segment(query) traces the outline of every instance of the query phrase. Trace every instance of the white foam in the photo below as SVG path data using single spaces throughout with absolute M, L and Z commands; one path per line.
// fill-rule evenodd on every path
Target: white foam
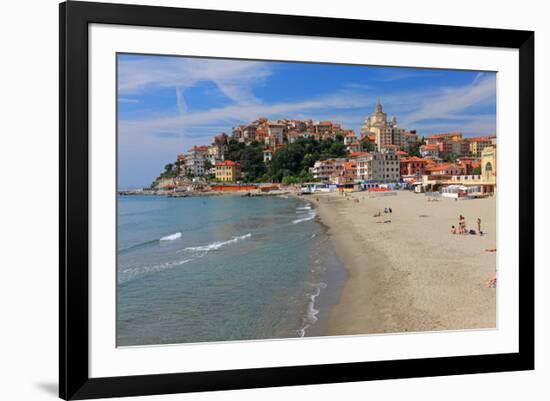
M 316 214 L 315 212 L 310 212 L 307 217 L 302 218 L 298 219 L 292 221 L 293 224 L 297 224 L 303 222 L 311 220 L 315 218 Z
M 307 205 L 303 207 L 297 207 L 296 210 L 309 210 L 311 209 L 311 205 L 307 204 L 309 205 Z
M 120 273 L 124 273 L 124 278 L 119 279 L 119 283 L 123 283 L 131 280 L 137 277 L 150 273 L 158 272 L 179 266 L 187 263 L 193 260 L 193 258 L 167 262 L 161 264 L 148 266 L 141 266 L 130 268 L 125 269 Z
M 226 245 L 238 242 L 238 241 L 246 239 L 251 237 L 253 235 L 250 233 L 241 236 L 237 236 L 229 240 L 225 241 L 217 241 L 207 245 L 195 247 L 189 247 L 185 248 L 185 250 L 194 251 L 207 252 L 212 250 L 216 250 Z
M 169 241 L 178 239 L 182 237 L 182 233 L 180 232 L 176 232 L 178 233 L 171 234 L 167 236 L 160 238 L 160 241 Z
M 299 337 L 304 337 L 307 329 L 317 322 L 318 318 L 317 317 L 319 310 L 315 309 L 314 304 L 315 306 L 315 300 L 320 294 L 321 290 L 327 287 L 326 283 L 321 282 L 317 284 L 309 283 L 305 283 L 315 288 L 315 292 L 308 295 L 309 300 L 307 310 L 305 322 L 304 326 L 297 331 Z

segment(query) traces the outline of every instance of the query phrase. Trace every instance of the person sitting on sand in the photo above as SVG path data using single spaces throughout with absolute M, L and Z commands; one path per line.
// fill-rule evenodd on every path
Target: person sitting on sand
M 455 226 L 453 224 L 451 227 L 451 234 L 457 234 L 457 231 Z
M 388 208 L 389 213 L 391 214 L 392 213 L 392 209 L 390 208 Z

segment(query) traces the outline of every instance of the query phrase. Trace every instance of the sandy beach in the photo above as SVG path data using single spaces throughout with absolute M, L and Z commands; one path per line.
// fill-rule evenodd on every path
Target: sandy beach
M 327 226 L 339 257 L 348 271 L 348 278 L 338 304 L 333 308 L 329 320 L 328 335 L 334 335 L 489 328 L 496 327 L 496 289 L 484 286 L 496 272 L 496 252 L 485 251 L 496 248 L 496 198 L 457 201 L 443 197 L 431 203 L 426 195 L 397 190 L 397 195 L 375 196 L 366 192 L 352 193 L 347 198 L 337 193 L 311 195 L 306 197 L 315 205 L 322 222 Z M 481 228 L 485 235 L 454 235 L 450 233 L 451 224 L 457 226 L 460 213 L 465 216 L 467 228 L 475 229 L 477 217 L 481 218 Z M 382 213 L 386 207 L 393 209 L 391 214 Z M 381 217 L 372 217 L 377 211 L 381 211 Z M 380 223 L 390 218 L 392 223 Z

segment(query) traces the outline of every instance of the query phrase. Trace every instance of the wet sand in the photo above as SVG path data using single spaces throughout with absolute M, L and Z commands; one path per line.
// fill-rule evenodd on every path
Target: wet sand
M 337 305 L 331 310 L 327 335 L 338 335 L 487 328 L 496 327 L 496 289 L 484 287 L 496 270 L 496 253 L 484 250 L 496 248 L 496 198 L 457 201 L 441 197 L 438 202 L 429 202 L 427 196 L 398 190 L 397 195 L 375 196 L 366 192 L 354 193 L 347 197 L 335 193 L 306 196 L 315 206 L 322 222 L 329 227 L 329 233 L 339 257 L 348 271 L 348 278 Z M 485 235 L 451 235 L 450 225 L 458 226 L 458 214 L 465 215 L 467 228 L 475 229 L 477 216 L 482 219 L 481 228 Z M 392 208 L 392 214 L 383 213 L 384 207 Z M 382 212 L 380 217 L 372 217 L 378 211 Z M 392 223 L 380 223 L 390 219 Z

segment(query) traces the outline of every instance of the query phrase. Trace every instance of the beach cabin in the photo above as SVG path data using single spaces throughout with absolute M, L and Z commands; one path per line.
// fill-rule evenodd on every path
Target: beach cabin
M 474 197 L 478 193 L 480 192 L 480 187 L 476 186 L 452 185 L 441 188 L 441 196 L 444 197 L 458 199 L 466 199 Z

